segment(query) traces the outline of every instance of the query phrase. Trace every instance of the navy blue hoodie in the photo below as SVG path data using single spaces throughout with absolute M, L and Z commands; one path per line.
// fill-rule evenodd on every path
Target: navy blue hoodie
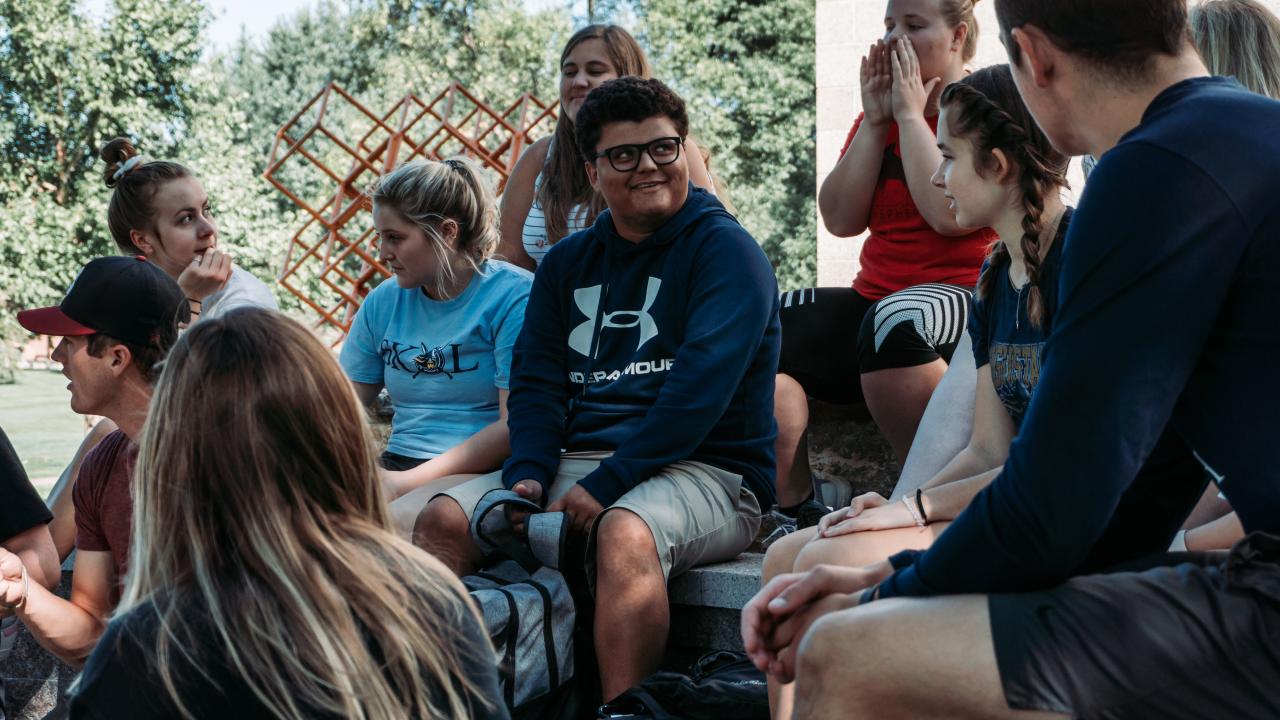
M 609 450 L 614 453 L 579 483 L 606 507 L 666 466 L 682 460 L 700 461 L 740 475 L 764 508 L 773 504 L 775 475 L 773 393 L 780 341 L 777 286 L 772 267 L 756 242 L 712 194 L 693 187 L 680 211 L 642 243 L 631 243 L 617 234 L 609 211 L 603 212 L 592 226 L 555 244 L 537 270 L 513 358 L 508 406 L 512 455 L 504 467 L 505 486 L 530 478 L 549 488 L 558 468 L 561 451 Z

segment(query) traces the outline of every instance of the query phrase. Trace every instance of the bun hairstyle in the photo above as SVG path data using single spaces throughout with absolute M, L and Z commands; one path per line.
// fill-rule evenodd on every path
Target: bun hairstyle
M 961 23 L 965 23 L 968 28 L 962 52 L 962 59 L 966 62 L 970 61 L 976 54 L 979 35 L 979 27 L 974 8 L 979 0 L 940 0 L 940 5 L 943 17 L 950 28 L 958 27 Z
M 108 225 L 114 241 L 124 254 L 144 254 L 131 240 L 131 230 L 146 231 L 154 229 L 154 197 L 160 186 L 167 181 L 193 175 L 185 166 L 171 161 L 149 160 L 142 157 L 129 138 L 117 137 L 104 145 L 99 154 L 106 164 L 103 175 L 106 186 L 113 190 L 108 207 Z
M 1040 266 L 1054 239 L 1050 237 L 1042 246 L 1040 239 L 1044 229 L 1044 201 L 1049 195 L 1067 186 L 1066 174 L 1069 158 L 1054 148 L 1037 124 L 1022 100 L 1012 77 L 1008 64 L 984 68 L 945 88 L 940 97 L 940 107 L 947 111 L 948 130 L 954 135 L 964 137 L 973 145 L 975 170 L 983 176 L 992 169 L 995 149 L 1000 149 L 1012 163 L 1010 178 L 1019 182 L 1025 212 L 1021 245 L 1028 278 L 1028 317 L 1035 326 L 1041 327 L 1048 313 L 1040 288 Z M 993 248 L 989 267 L 978 280 L 977 293 L 980 298 L 989 296 L 993 283 L 1010 259 L 1004 242 L 997 242 Z
M 447 219 L 455 221 L 459 227 L 455 252 L 478 273 L 482 264 L 494 255 L 499 243 L 498 208 L 493 192 L 474 162 L 462 157 L 439 162 L 419 160 L 405 164 L 382 178 L 368 194 L 374 206 L 390 207 L 423 230 L 436 253 L 441 270 L 433 289 L 437 297 L 443 297 L 445 288 L 453 279 L 453 265 L 439 229 L 440 223 Z

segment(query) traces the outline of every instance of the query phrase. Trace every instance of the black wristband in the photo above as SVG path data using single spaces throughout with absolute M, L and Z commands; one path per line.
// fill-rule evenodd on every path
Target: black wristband
M 926 524 L 929 524 L 929 519 L 922 502 L 922 489 L 917 488 L 915 496 L 916 505 L 919 511 L 921 517 Z

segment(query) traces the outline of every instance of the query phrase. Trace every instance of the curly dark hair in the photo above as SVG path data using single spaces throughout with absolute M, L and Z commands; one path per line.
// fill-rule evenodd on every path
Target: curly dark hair
M 679 96 L 659 80 L 628 76 L 605 82 L 590 92 L 579 110 L 575 121 L 576 141 L 582 156 L 588 160 L 597 154 L 597 145 L 605 125 L 615 122 L 640 122 L 656 116 L 664 115 L 672 120 L 680 137 L 685 138 L 688 133 L 688 118 L 685 103 Z
M 975 169 L 981 176 L 989 171 L 994 158 L 992 151 L 999 148 L 1014 165 L 1012 176 L 1020 188 L 1025 213 L 1020 244 L 1028 277 L 1028 317 L 1035 326 L 1042 327 L 1048 313 L 1040 287 L 1041 264 L 1053 241 L 1052 237 L 1042 246 L 1040 240 L 1044 227 L 1045 198 L 1067 185 L 1066 174 L 1069 158 L 1054 148 L 1037 124 L 1020 97 L 1008 64 L 984 68 L 945 88 L 940 98 L 940 107 L 947 111 L 947 126 L 951 134 L 969 139 L 975 149 Z M 1004 242 L 997 242 L 993 247 L 989 267 L 980 277 L 977 288 L 978 297 L 989 297 L 992 286 L 1010 260 Z

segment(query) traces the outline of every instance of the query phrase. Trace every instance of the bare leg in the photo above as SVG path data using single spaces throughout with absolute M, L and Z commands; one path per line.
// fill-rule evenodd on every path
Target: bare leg
M 817 527 L 800 530 L 784 537 L 769 547 L 763 563 L 762 584 L 766 584 L 776 576 L 794 571 L 797 558 L 817 533 Z M 794 684 L 781 684 L 771 675 L 767 680 L 771 716 L 776 719 L 791 718 L 794 698 Z
M 64 470 L 50 492 L 46 503 L 53 515 L 53 519 L 49 527 L 60 562 L 65 560 L 74 547 L 76 530 L 75 513 L 72 490 L 84 459 L 106 436 L 117 429 L 117 425 L 109 419 L 103 417 L 88 432 L 79 446 L 71 462 Z
M 875 371 L 861 375 L 862 390 L 868 409 L 881 431 L 888 441 L 900 464 L 905 463 L 917 430 L 930 398 L 948 366 L 941 358 L 930 363 L 906 368 L 896 368 Z
M 415 489 L 391 501 L 389 505 L 395 531 L 403 538 L 411 540 L 419 517 L 430 500 L 440 493 L 479 476 L 476 474 L 461 474 L 440 478 Z
M 806 438 L 806 431 L 809 419 L 808 398 L 802 386 L 793 377 L 779 373 L 776 377 L 775 396 L 775 415 L 778 431 L 775 447 L 777 462 L 777 501 L 780 506 L 791 506 L 803 502 L 809 494 L 812 486 Z
M 998 672 L 985 595 L 940 598 L 878 601 L 863 607 L 828 615 L 815 622 L 801 643 L 797 665 L 797 698 L 794 718 L 806 720 L 833 718 L 1059 718 L 1057 714 L 1011 710 L 1006 703 Z
M 1219 491 L 1215 483 L 1209 483 L 1200 499 L 1195 506 L 1184 524 L 1183 529 L 1191 529 L 1211 522 L 1231 512 L 1231 505 L 1219 496 Z
M 607 702 L 635 685 L 658 669 L 669 634 L 670 616 L 665 580 L 657 553 L 656 543 L 648 526 L 640 517 L 624 509 L 608 510 L 598 522 L 596 543 L 597 557 L 596 597 L 605 600 L 596 604 L 594 631 L 603 697 Z
M 977 375 L 970 338 L 965 334 L 957 345 L 945 373 L 931 396 L 915 434 L 922 442 L 913 442 L 897 484 L 890 499 L 896 500 L 918 488 L 937 474 L 965 447 L 970 439 L 973 419 Z
M 447 496 L 439 496 L 429 502 L 419 515 L 413 529 L 413 542 L 432 554 L 458 576 L 472 574 L 478 567 L 483 556 L 470 537 L 470 523 L 458 502 Z
M 796 572 L 806 571 L 820 564 L 859 567 L 881 561 L 901 551 L 926 549 L 950 524 L 949 520 L 930 524 L 923 528 L 914 527 L 852 533 L 831 538 L 818 538 L 806 545 L 796 557 L 794 567 Z

